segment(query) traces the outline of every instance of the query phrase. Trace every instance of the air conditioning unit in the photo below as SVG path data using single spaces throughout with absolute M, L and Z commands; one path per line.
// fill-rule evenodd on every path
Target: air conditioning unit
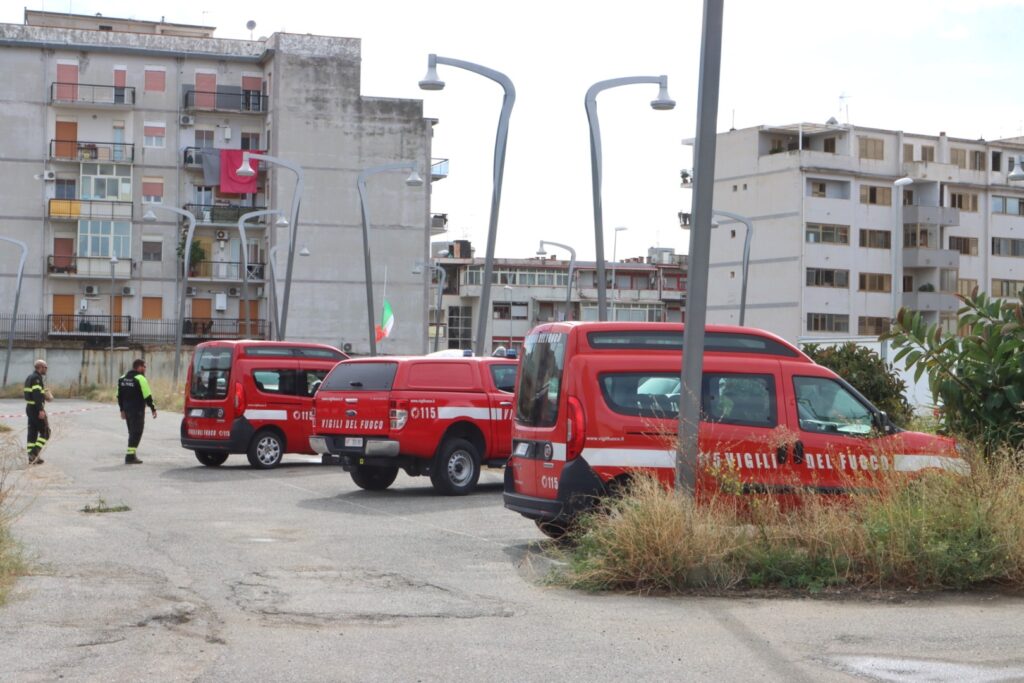
M 262 287 L 257 287 L 255 290 L 255 297 L 258 298 L 262 298 L 264 295 L 264 288 Z
M 96 296 L 99 294 L 99 290 L 98 286 L 94 285 L 85 285 L 85 296 Z
M 227 240 L 227 230 L 216 230 L 215 236 L 218 241 L 223 241 Z
M 52 170 L 45 170 L 42 174 L 42 179 L 48 181 L 52 181 L 56 180 L 56 175 L 57 177 L 56 171 Z
M 195 123 L 195 116 L 187 114 L 181 114 L 179 121 L 181 126 L 193 126 Z
M 134 288 L 129 286 L 124 286 L 122 289 L 122 296 L 134 296 L 135 292 Z
M 189 286 L 190 287 L 186 287 L 186 296 L 191 297 L 197 296 L 199 293 L 198 288 Z
M 227 292 L 228 296 L 232 297 L 236 297 L 240 296 L 240 287 L 230 287 Z

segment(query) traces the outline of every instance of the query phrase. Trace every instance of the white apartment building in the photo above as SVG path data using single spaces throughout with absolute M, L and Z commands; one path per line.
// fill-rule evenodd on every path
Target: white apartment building
M 490 309 L 485 347 L 520 350 L 524 338 L 533 327 L 541 323 L 565 320 L 598 320 L 596 262 L 576 262 L 570 280 L 569 261 L 549 256 L 522 259 L 495 259 L 493 266 Z M 608 319 L 651 322 L 682 322 L 686 298 L 686 255 L 676 255 L 671 248 L 651 247 L 646 258 L 632 258 L 605 264 Z M 485 259 L 474 257 L 471 244 L 463 239 L 450 243 L 433 243 L 434 263 L 445 270 L 446 282 L 439 316 L 434 291 L 429 312 L 431 347 L 436 334 L 439 348 L 472 349 L 476 332 Z M 441 282 L 435 277 L 435 287 Z
M 368 350 L 362 223 L 356 179 L 365 168 L 411 160 L 427 182 L 445 177 L 447 164 L 431 163 L 432 121 L 422 116 L 422 101 L 361 96 L 359 39 L 279 33 L 256 40 L 216 39 L 215 28 L 25 10 L 25 24 L 0 24 L 0 71 L 6 75 L 0 141 L 3 217 L 0 234 L 27 243 L 29 253 L 16 330 L 18 339 L 42 344 L 58 339 L 129 344 L 171 342 L 180 323 L 186 344 L 217 338 L 274 338 L 272 307 L 281 305 L 290 229 L 265 216 L 247 223 L 245 244 L 240 240 L 239 216 L 267 208 L 290 213 L 297 175 L 280 164 L 260 162 L 255 181 L 238 184 L 234 171 L 244 150 L 263 152 L 304 169 L 304 183 L 298 227 L 288 317 L 287 338 L 336 344 L 358 355 Z M 392 352 L 419 353 L 426 350 L 427 278 L 412 274 L 411 264 L 427 257 L 431 232 L 443 232 L 443 222 L 431 221 L 428 186 L 406 187 L 406 173 L 382 173 L 367 180 L 375 314 L 379 319 L 383 287 L 399 322 L 388 342 Z M 190 271 L 182 274 L 183 219 L 156 207 L 156 222 L 142 220 L 151 203 L 190 211 L 198 221 Z M 0 242 L 0 301 L 14 301 L 17 252 Z M 186 291 L 185 321 L 178 321 L 178 292 Z M 0 329 L 6 336 L 11 314 L 5 304 Z
M 825 124 L 762 126 L 718 134 L 714 206 L 753 220 L 745 323 L 776 332 L 790 341 L 879 335 L 885 329 L 898 306 L 905 306 L 954 332 L 959 293 L 969 293 L 976 287 L 996 297 L 1016 297 L 1024 288 L 1024 189 L 1006 179 L 1024 149 L 1024 140 L 974 140 L 841 125 L 832 120 Z M 717 217 L 719 227 L 712 232 L 708 311 L 709 323 L 738 323 L 745 225 Z

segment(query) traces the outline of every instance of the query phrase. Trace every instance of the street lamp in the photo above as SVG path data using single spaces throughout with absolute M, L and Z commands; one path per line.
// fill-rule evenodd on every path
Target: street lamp
M 1008 175 L 1006 180 L 1010 181 L 1020 181 L 1024 180 L 1024 167 L 1022 167 L 1022 162 L 1021 157 L 1016 157 L 1016 163 L 1014 163 L 1014 157 L 1010 157 L 1011 164 L 1014 164 L 1014 167 Z
M 153 221 L 157 219 L 152 209 L 160 209 L 186 218 L 188 222 L 183 257 L 183 275 L 179 284 L 178 299 L 178 312 L 175 335 L 175 355 L 173 373 L 173 385 L 177 391 L 182 340 L 182 329 L 184 322 L 185 296 L 185 286 L 187 282 L 189 272 L 192 241 L 196 225 L 196 219 L 194 214 L 186 210 L 160 204 L 149 204 L 150 208 L 143 216 L 144 221 Z
M 363 246 L 368 324 L 368 338 L 371 357 L 376 355 L 376 344 L 375 315 L 373 303 L 371 262 L 369 240 L 369 220 L 366 196 L 366 180 L 369 176 L 388 171 L 409 171 L 410 173 L 405 182 L 408 187 L 420 187 L 425 183 L 417 171 L 416 162 L 402 161 L 364 169 L 357 178 L 357 188 L 359 196 L 362 221 Z
M 598 319 L 602 321 L 607 319 L 606 288 L 604 265 L 603 216 L 601 193 L 602 163 L 600 131 L 595 97 L 602 91 L 610 88 L 634 84 L 656 84 L 660 87 L 657 98 L 649 103 L 654 110 L 672 110 L 675 106 L 675 101 L 671 100 L 667 91 L 667 75 L 662 75 L 657 77 L 630 77 L 613 79 L 597 82 L 588 89 L 585 98 L 585 105 L 590 131 L 590 138 L 596 257 L 598 285 Z
M 111 285 L 110 290 L 110 318 L 109 322 L 110 332 L 110 352 L 113 353 L 114 349 L 114 300 L 115 278 L 115 268 L 119 261 L 116 256 L 112 253 L 110 260 Z M 110 357 L 111 366 L 113 369 L 113 356 Z
M 572 282 L 575 265 L 576 253 L 574 249 L 567 245 L 554 242 L 541 240 L 538 251 L 536 252 L 538 256 L 546 256 L 548 252 L 543 248 L 547 245 L 562 248 L 570 252 L 570 259 L 568 271 L 568 276 L 566 288 L 565 320 L 572 320 L 571 309 L 571 294 Z
M 487 329 L 494 255 L 507 140 L 510 115 L 515 101 L 515 89 L 510 79 L 504 74 L 477 64 L 430 54 L 428 58 L 428 69 L 425 78 L 419 82 L 419 88 L 426 90 L 440 90 L 444 88 L 444 82 L 439 79 L 436 70 L 436 64 L 443 64 L 467 70 L 497 82 L 504 89 L 504 98 L 498 123 L 493 162 L 493 184 L 488 237 L 480 300 L 479 318 L 477 323 L 476 352 L 478 356 L 484 355 L 485 338 Z
M 628 230 L 628 228 L 623 226 L 614 227 L 613 246 L 612 273 L 612 288 L 613 292 L 617 291 L 616 268 L 615 264 L 617 263 L 617 237 L 620 232 Z M 616 299 L 619 297 L 616 293 Z
M 750 247 L 753 227 L 751 219 L 728 211 L 720 210 L 713 210 L 713 214 L 725 217 L 743 223 L 746 228 L 743 251 L 741 288 L 739 318 L 739 326 L 744 326 L 747 287 L 748 279 Z M 712 223 L 712 228 L 718 227 L 716 223 Z
M 893 273 L 891 286 L 892 294 L 892 320 L 897 320 L 899 312 L 902 306 L 902 250 L 904 237 L 903 214 L 903 193 L 902 188 L 913 183 L 913 179 L 909 177 L 903 177 L 893 182 L 897 194 L 896 201 L 896 225 L 891 238 L 892 256 L 892 269 Z
M 291 228 L 288 243 L 288 254 L 284 290 L 278 332 L 278 340 L 285 340 L 291 282 L 292 278 L 299 210 L 304 186 L 304 177 L 302 167 L 283 159 L 254 152 L 244 151 L 241 166 L 237 169 L 236 174 L 243 177 L 250 177 L 256 174 L 250 164 L 250 159 L 267 162 L 281 166 L 296 174 L 296 183 L 293 194 L 291 210 L 289 219 Z
M 435 329 L 433 351 L 437 352 L 438 350 L 442 317 L 441 313 L 443 292 L 446 288 L 447 280 L 447 273 L 443 267 L 433 263 L 427 265 L 433 270 L 439 274 L 439 278 L 436 307 L 435 308 Z M 424 261 L 418 261 L 416 266 L 412 272 L 415 274 L 421 274 Z
M 19 247 L 21 251 L 18 268 L 16 290 L 12 315 L 8 336 L 7 351 L 4 368 L 3 383 L 2 387 L 7 385 L 10 361 L 13 351 L 13 344 L 22 284 L 24 267 L 27 258 L 28 248 L 24 242 L 8 237 L 0 236 L 0 241 L 4 241 L 15 245 Z

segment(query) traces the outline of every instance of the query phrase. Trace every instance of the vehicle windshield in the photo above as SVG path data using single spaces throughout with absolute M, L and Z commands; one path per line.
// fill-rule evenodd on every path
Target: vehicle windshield
M 516 422 L 527 426 L 549 427 L 555 424 L 558 414 L 558 408 L 567 335 L 558 333 L 542 333 L 528 335 L 525 340 L 520 372 L 516 394 Z
M 873 413 L 870 407 L 865 405 L 836 381 L 827 378 L 796 376 L 793 380 L 797 404 L 800 428 L 804 431 L 841 433 L 851 435 L 866 435 L 871 432 L 873 425 Z
M 232 355 L 232 349 L 228 347 L 216 347 L 197 348 L 193 357 L 192 379 L 189 393 L 191 398 L 204 400 L 221 399 L 227 397 Z

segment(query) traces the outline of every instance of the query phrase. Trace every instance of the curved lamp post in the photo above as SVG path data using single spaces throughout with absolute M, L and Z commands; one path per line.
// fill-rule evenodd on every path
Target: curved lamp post
M 111 282 L 110 297 L 110 314 L 109 327 L 110 337 L 109 341 L 110 345 L 111 360 L 111 370 L 113 370 L 114 335 L 114 312 L 113 308 L 114 302 L 115 274 L 115 270 L 116 266 L 119 262 L 116 255 L 112 254 L 109 261 L 110 265 Z
M 493 186 L 487 246 L 481 292 L 475 351 L 477 356 L 484 356 L 484 352 L 489 311 L 496 235 L 510 114 L 515 101 L 515 89 L 510 79 L 502 73 L 470 62 L 429 54 L 428 59 L 428 70 L 426 76 L 419 83 L 420 88 L 426 90 L 440 90 L 444 88 L 444 82 L 439 79 L 436 70 L 437 63 L 464 69 L 485 77 L 498 83 L 504 89 L 504 97 L 497 129 L 493 163 Z
M 440 332 L 442 297 L 447 284 L 447 273 L 443 267 L 430 262 L 427 266 L 439 274 L 439 278 L 435 317 L 436 321 L 433 349 L 435 353 L 438 351 Z M 415 274 L 421 274 L 423 270 L 424 261 L 418 261 L 416 266 L 412 272 Z
M 375 357 L 376 351 L 375 314 L 373 305 L 372 276 L 369 240 L 369 220 L 366 196 L 366 180 L 369 176 L 390 171 L 409 171 L 410 175 L 406 179 L 406 185 L 410 187 L 419 187 L 425 183 L 418 173 L 416 162 L 405 161 L 382 165 L 365 169 L 358 175 L 357 184 L 362 220 L 362 228 L 366 294 L 368 314 L 368 328 L 370 355 Z
M 256 174 L 250 164 L 250 159 L 262 161 L 281 166 L 296 174 L 296 183 L 293 194 L 291 210 L 289 218 L 291 228 L 288 243 L 288 256 L 279 327 L 277 332 L 279 341 L 285 339 L 296 241 L 299 211 L 304 185 L 304 177 L 302 167 L 289 161 L 280 158 L 254 152 L 244 151 L 242 162 L 236 172 L 239 176 L 250 177 Z
M 713 210 L 713 215 L 721 216 L 744 224 L 746 228 L 743 250 L 741 284 L 740 306 L 739 315 L 739 326 L 744 327 L 746 298 L 748 277 L 750 248 L 753 228 L 751 219 L 747 217 L 724 210 Z
M 258 210 L 240 215 L 237 224 L 242 244 L 242 259 L 243 273 L 242 304 L 244 309 L 249 330 L 251 333 L 251 320 L 248 309 L 248 273 L 247 240 L 244 224 L 248 221 L 265 216 L 276 215 L 280 218 L 275 222 L 275 227 L 284 228 L 289 226 L 288 222 L 280 210 Z M 277 313 L 277 289 L 276 272 L 271 259 L 270 266 L 273 278 L 272 282 L 274 289 L 274 302 L 272 308 L 275 329 L 279 329 L 279 319 Z M 268 261 L 271 255 L 268 251 Z M 274 252 L 275 247 L 269 251 Z
M 8 237 L 0 236 L 0 241 L 8 242 L 19 247 L 21 251 L 18 268 L 16 290 L 10 328 L 8 334 L 7 351 L 4 368 L 3 381 L 3 386 L 7 385 L 10 361 L 13 350 L 13 343 L 18 309 L 22 284 L 24 267 L 27 258 L 28 248 L 24 242 Z
M 675 106 L 675 101 L 670 98 L 667 91 L 667 75 L 662 75 L 657 77 L 628 77 L 599 81 L 589 88 L 585 97 L 585 105 L 590 131 L 593 205 L 594 213 L 596 258 L 598 285 L 598 319 L 603 321 L 607 319 L 606 291 L 607 287 L 604 270 L 603 215 L 601 193 L 602 161 L 600 131 L 597 114 L 596 97 L 602 91 L 610 88 L 634 84 L 656 84 L 660 87 L 657 98 L 649 103 L 654 110 L 672 110 Z
M 571 295 L 572 281 L 575 265 L 576 253 L 574 249 L 567 245 L 554 242 L 541 240 L 536 254 L 539 256 L 547 256 L 545 245 L 562 248 L 570 252 L 570 258 L 566 291 L 565 314 L 567 320 L 572 320 L 571 309 Z
M 896 320 L 902 305 L 902 250 L 904 238 L 903 213 L 903 187 L 910 185 L 915 181 L 909 177 L 903 177 L 893 182 L 896 195 L 896 208 L 897 216 L 896 225 L 891 238 L 893 269 L 891 288 L 892 292 L 892 319 Z
M 184 258 L 183 273 L 179 286 L 178 297 L 178 313 L 175 334 L 175 356 L 173 372 L 173 385 L 177 390 L 182 340 L 182 329 L 184 322 L 185 297 L 184 290 L 188 279 L 192 241 L 196 225 L 196 218 L 190 211 L 160 204 L 150 204 L 143 218 L 146 221 L 156 221 L 156 216 L 152 210 L 158 209 L 179 215 L 187 219 L 188 223 L 183 258 Z

